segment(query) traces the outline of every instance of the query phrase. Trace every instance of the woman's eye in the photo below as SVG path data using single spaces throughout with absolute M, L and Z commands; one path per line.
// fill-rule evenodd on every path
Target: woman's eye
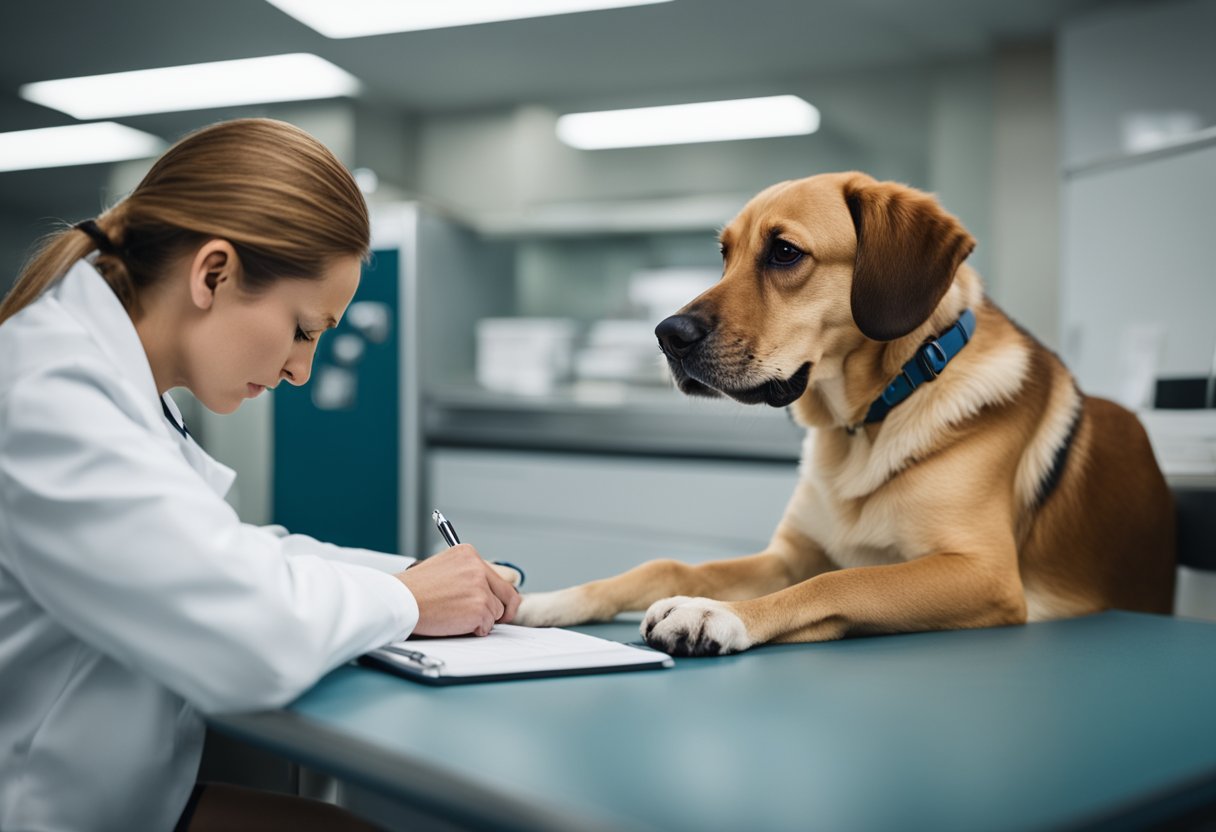
M 299 327 L 297 326 L 295 334 L 295 341 L 300 342 L 298 341 L 310 342 L 313 340 L 310 336 Z
M 775 265 L 784 266 L 792 265 L 800 260 L 804 253 L 787 242 L 783 240 L 777 239 L 773 244 L 770 254 L 770 262 Z

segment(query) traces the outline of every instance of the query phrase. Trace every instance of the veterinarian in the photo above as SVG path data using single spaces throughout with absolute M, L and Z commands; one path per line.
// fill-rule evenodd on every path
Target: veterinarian
M 308 380 L 318 337 L 340 319 L 356 290 L 370 239 L 366 203 L 348 171 L 314 138 L 284 122 L 246 118 L 201 129 L 170 148 L 131 194 L 107 212 L 51 236 L 28 264 L 0 309 L 0 830 L 345 829 L 370 828 L 339 808 L 307 800 L 212 784 L 196 786 L 206 713 L 271 708 L 291 701 L 333 668 L 374 647 L 409 635 L 486 634 L 496 621 L 511 621 L 520 600 L 513 586 L 466 544 L 410 567 L 411 559 L 366 552 L 242 523 L 223 498 L 235 476 L 196 445 L 167 391 L 184 386 L 213 412 L 227 413 L 280 381 L 300 386 Z M 308 455 L 309 447 L 278 449 Z

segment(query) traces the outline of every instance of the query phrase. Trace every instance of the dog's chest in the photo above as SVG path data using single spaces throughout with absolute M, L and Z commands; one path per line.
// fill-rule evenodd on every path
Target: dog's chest
M 902 528 L 901 515 L 895 500 L 882 494 L 882 489 L 859 498 L 840 496 L 846 491 L 840 479 L 845 476 L 843 466 L 824 466 L 816 453 L 816 435 L 812 430 L 805 441 L 799 484 L 786 516 L 787 521 L 821 546 L 833 561 L 843 568 L 901 562 L 907 557 L 907 530 Z M 825 472 L 833 467 L 837 470 L 836 478 Z
M 877 495 L 863 500 L 834 498 L 829 490 L 813 478 L 803 476 L 785 518 L 799 531 L 819 544 L 833 561 L 841 567 L 856 567 L 900 562 L 905 559 L 900 542 L 903 538 L 898 515 L 892 502 Z

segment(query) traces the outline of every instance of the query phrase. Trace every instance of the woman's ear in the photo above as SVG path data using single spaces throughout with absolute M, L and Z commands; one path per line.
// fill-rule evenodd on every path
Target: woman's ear
M 236 285 L 236 274 L 239 263 L 234 247 L 226 240 L 216 238 L 206 241 L 195 253 L 190 264 L 189 283 L 191 300 L 201 310 L 210 309 L 214 303 L 216 291 L 224 284 Z
M 896 183 L 861 180 L 845 184 L 844 196 L 854 224 L 857 241 L 851 293 L 851 306 L 854 319 L 862 333 L 873 340 L 888 341 L 907 335 L 927 320 L 953 281 L 957 268 L 974 248 L 976 242 L 957 219 L 945 211 L 933 196 Z

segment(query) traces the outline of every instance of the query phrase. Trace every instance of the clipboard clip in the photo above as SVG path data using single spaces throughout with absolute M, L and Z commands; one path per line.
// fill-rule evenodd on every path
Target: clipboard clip
M 406 659 L 417 665 L 423 672 L 433 675 L 438 675 L 446 665 L 443 660 L 427 655 L 421 652 L 389 644 L 378 649 Z

